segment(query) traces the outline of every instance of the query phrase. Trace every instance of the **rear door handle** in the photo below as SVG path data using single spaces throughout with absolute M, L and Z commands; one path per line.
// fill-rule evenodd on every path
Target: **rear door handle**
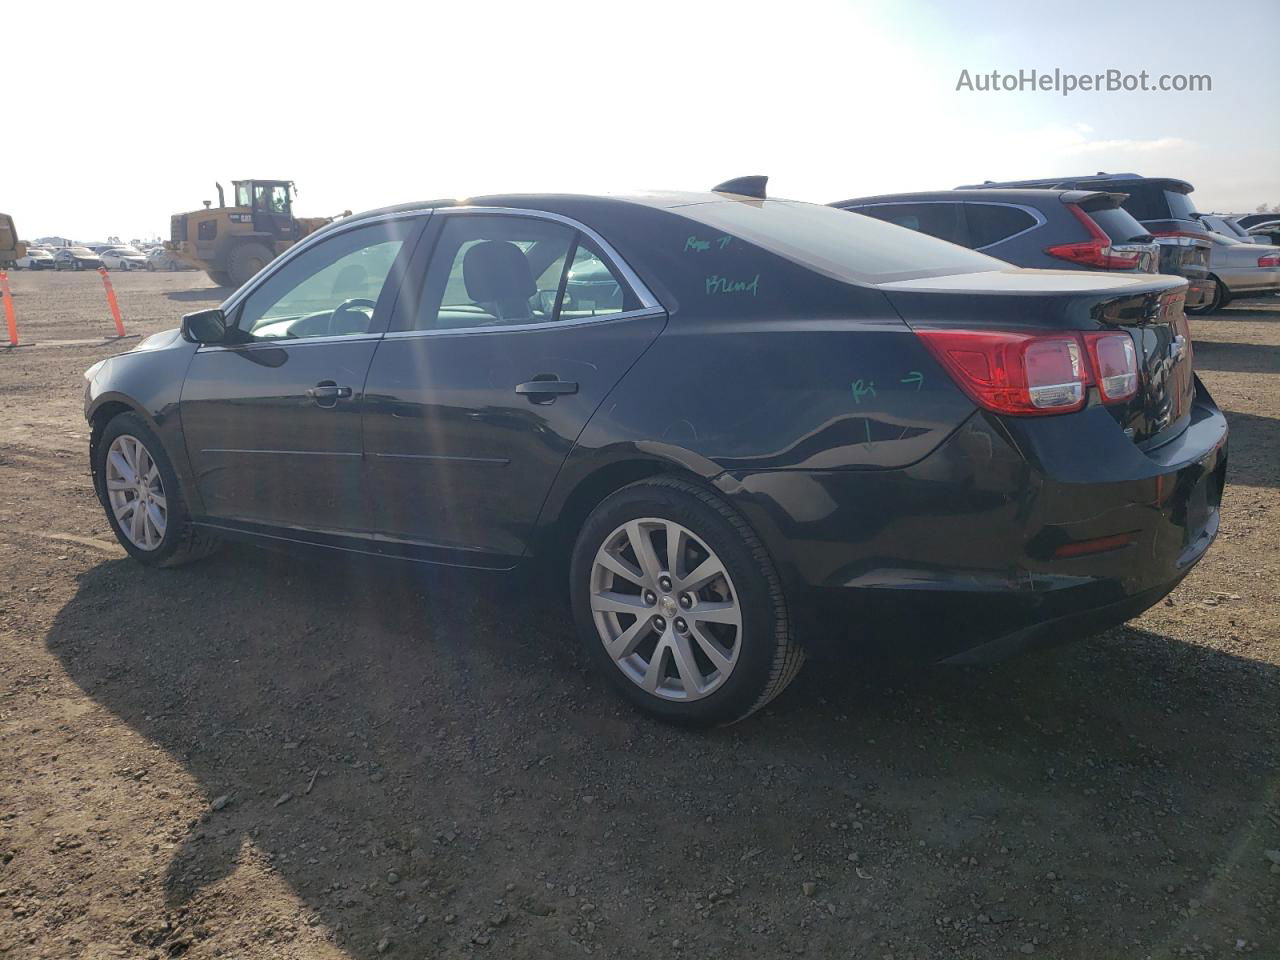
M 574 394 L 578 392 L 579 386 L 577 382 L 559 380 L 555 375 L 541 375 L 533 380 L 519 384 L 514 388 L 517 394 L 527 396 L 533 403 L 548 403 L 553 402 L 556 396 Z
M 307 390 L 305 394 L 319 406 L 330 407 L 336 405 L 337 400 L 350 398 L 352 394 L 352 388 L 348 386 L 339 386 L 333 381 L 321 381 L 314 387 Z

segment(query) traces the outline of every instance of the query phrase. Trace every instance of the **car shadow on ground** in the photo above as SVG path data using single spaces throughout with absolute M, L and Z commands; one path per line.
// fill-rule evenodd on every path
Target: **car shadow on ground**
M 1214 319 L 1242 322 L 1262 322 L 1273 323 L 1280 322 L 1280 316 L 1274 309 L 1280 302 L 1280 298 L 1271 298 L 1237 301 L 1208 315 L 1195 315 L 1193 319 L 1210 325 Z
M 1275 374 L 1280 369 L 1280 345 L 1254 344 L 1231 342 L 1221 342 L 1195 337 L 1193 341 L 1196 368 L 1215 371 Z
M 1280 418 L 1228 411 L 1224 411 L 1230 428 L 1228 478 L 1229 484 L 1251 487 L 1280 487 L 1280 465 L 1277 461 L 1276 442 L 1280 435 Z
M 604 956 L 666 954 L 674 937 L 704 956 L 776 955 L 781 948 L 847 956 L 851 946 L 911 937 L 936 957 L 963 942 L 933 918 L 985 913 L 997 920 L 965 931 L 967 944 L 1015 947 L 1034 932 L 1063 946 L 1062 956 L 1113 956 L 1111 943 L 1089 940 L 1087 912 L 1118 910 L 1145 944 L 1160 943 L 1192 924 L 1169 903 L 1194 898 L 1248 928 L 1251 899 L 1208 871 L 1225 863 L 1265 885 L 1256 819 L 1277 788 L 1277 670 L 1133 628 L 983 670 L 944 669 L 892 677 L 851 667 L 809 669 L 773 707 L 730 729 L 694 733 L 655 723 L 620 705 L 584 667 L 561 602 L 520 581 L 229 547 L 209 562 L 179 570 L 146 570 L 127 560 L 109 560 L 87 571 L 49 629 L 46 643 L 85 692 L 183 765 L 210 800 L 230 798 L 191 827 L 167 866 L 166 898 L 179 909 L 251 856 L 262 856 L 353 957 L 373 958 L 383 938 L 415 955 L 454 956 L 481 946 L 562 957 L 588 947 Z M 721 887 L 719 913 L 706 920 L 704 898 Z
M 165 296 L 171 300 L 181 302 L 199 302 L 220 303 L 228 298 L 234 289 L 225 287 L 213 287 L 165 292 Z

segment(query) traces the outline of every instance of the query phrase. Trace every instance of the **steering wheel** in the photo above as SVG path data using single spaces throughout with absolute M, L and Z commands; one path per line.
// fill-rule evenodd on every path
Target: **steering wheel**
M 341 335 L 347 333 L 366 333 L 370 318 L 360 315 L 360 327 L 355 323 L 350 324 L 354 329 L 343 329 L 339 322 L 339 317 L 355 313 L 353 308 L 360 307 L 367 307 L 372 311 L 376 306 L 376 301 L 366 298 L 350 298 L 339 305 L 331 312 L 327 332 L 329 336 Z

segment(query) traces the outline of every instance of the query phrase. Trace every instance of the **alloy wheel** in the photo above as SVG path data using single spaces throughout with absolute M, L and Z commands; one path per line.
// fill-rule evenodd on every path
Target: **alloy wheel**
M 105 483 L 110 506 L 120 530 L 136 548 L 146 551 L 156 550 L 163 540 L 167 524 L 167 501 L 158 466 L 142 442 L 130 435 L 123 434 L 113 439 L 106 458 Z
M 739 597 L 725 565 L 703 539 L 676 522 L 656 518 L 628 520 L 606 537 L 596 554 L 591 571 L 590 606 L 595 627 L 609 657 L 628 679 L 650 694 L 665 700 L 690 701 L 704 698 L 724 685 L 736 665 L 742 645 L 742 613 Z

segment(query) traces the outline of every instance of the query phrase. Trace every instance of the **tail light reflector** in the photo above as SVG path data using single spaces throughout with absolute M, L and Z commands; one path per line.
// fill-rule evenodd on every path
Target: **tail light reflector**
M 957 330 L 920 330 L 916 333 L 958 384 L 978 405 L 997 413 L 1020 415 L 1044 415 L 1079 411 L 1085 404 L 1087 387 L 1097 382 L 1104 403 L 1122 402 L 1137 394 L 1139 373 L 1136 350 L 1131 337 L 1123 332 L 1029 334 L 1016 332 Z
M 1107 269 L 1126 269 L 1140 266 L 1141 251 L 1117 251 L 1112 248 L 1110 238 L 1087 213 L 1076 204 L 1067 204 L 1068 208 L 1082 224 L 1091 236 L 1091 240 L 1056 245 L 1046 248 L 1045 253 L 1075 263 Z
M 1257 265 L 1260 267 L 1280 267 L 1280 256 L 1273 255 L 1269 255 L 1258 258 Z
M 1129 399 L 1137 393 L 1139 376 L 1135 344 L 1129 334 L 1121 332 L 1105 332 L 1101 333 L 1087 333 L 1084 337 L 1094 375 L 1104 402 L 1119 402 Z

